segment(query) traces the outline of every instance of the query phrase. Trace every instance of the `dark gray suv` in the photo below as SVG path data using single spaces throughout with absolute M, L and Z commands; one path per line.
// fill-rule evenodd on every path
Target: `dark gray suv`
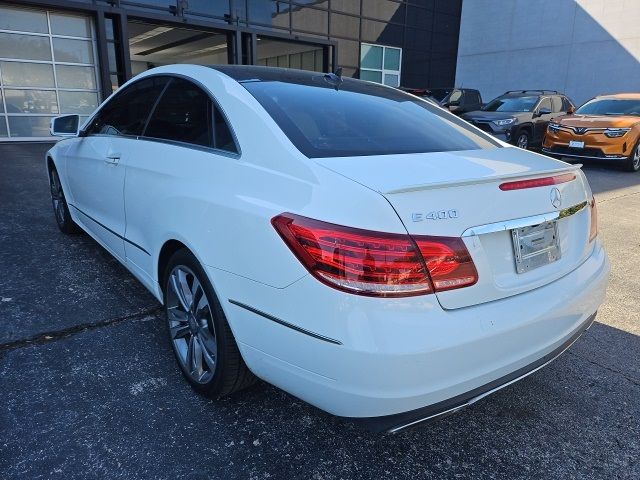
M 502 140 L 515 145 L 524 149 L 541 146 L 548 123 L 553 117 L 572 112 L 574 108 L 573 103 L 565 95 L 553 90 L 519 90 L 517 91 L 509 91 L 491 101 L 479 110 L 463 114 L 461 117 L 477 127 L 489 133 Z

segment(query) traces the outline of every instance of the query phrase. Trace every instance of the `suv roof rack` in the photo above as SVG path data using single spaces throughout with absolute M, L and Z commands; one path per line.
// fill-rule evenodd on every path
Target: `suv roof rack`
M 530 93 L 549 94 L 559 94 L 559 92 L 555 90 L 546 90 L 534 89 L 532 90 L 514 90 L 506 91 L 505 94 L 522 93 Z

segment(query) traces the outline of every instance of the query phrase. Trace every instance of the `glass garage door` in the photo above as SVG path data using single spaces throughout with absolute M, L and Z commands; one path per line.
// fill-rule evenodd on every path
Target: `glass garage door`
M 93 23 L 89 17 L 63 12 L 21 9 L 7 6 L 0 6 L 0 141 L 51 139 L 48 129 L 50 118 L 60 114 L 77 113 L 86 118 L 97 106 L 100 98 L 96 67 L 97 58 Z

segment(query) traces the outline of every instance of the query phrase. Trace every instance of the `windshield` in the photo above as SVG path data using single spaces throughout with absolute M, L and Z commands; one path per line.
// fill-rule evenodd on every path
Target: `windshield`
M 538 98 L 537 96 L 528 96 L 524 97 L 500 97 L 493 100 L 481 109 L 485 111 L 506 112 L 531 112 L 537 102 Z
M 575 114 L 596 115 L 631 115 L 640 116 L 640 100 L 628 99 L 595 99 L 586 103 L 576 110 Z
M 344 79 L 337 90 L 324 80 L 322 75 L 316 75 L 312 80 L 306 79 L 297 83 L 290 81 L 267 80 L 242 82 L 243 86 L 257 99 L 296 147 L 309 158 L 376 155 L 469 150 L 498 147 L 497 143 L 488 136 L 470 129 L 465 122 L 437 107 L 413 96 L 387 87 L 351 79 Z

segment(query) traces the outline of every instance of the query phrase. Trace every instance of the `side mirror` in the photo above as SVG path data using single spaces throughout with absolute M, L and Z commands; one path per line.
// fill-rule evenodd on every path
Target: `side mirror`
M 50 132 L 52 136 L 67 137 L 77 137 L 79 134 L 79 129 L 80 119 L 79 115 L 75 114 L 71 115 L 66 115 L 53 118 L 50 123 Z
M 552 113 L 551 109 L 547 108 L 541 108 L 538 112 L 538 116 L 548 115 Z

